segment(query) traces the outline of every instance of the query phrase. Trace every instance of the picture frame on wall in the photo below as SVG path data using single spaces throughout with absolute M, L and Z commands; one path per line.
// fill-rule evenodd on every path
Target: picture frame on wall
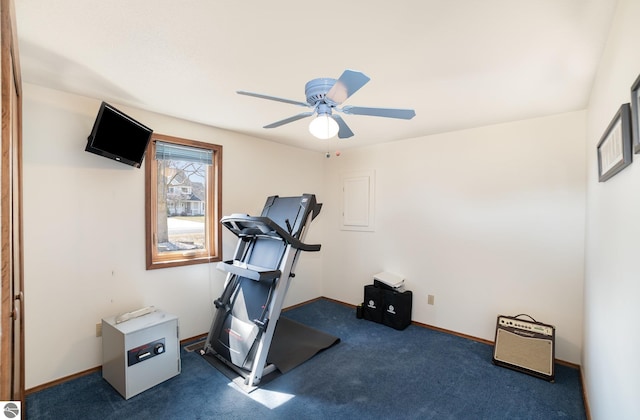
M 640 110 L 639 106 L 640 102 L 640 74 L 634 82 L 631 88 L 631 109 L 632 117 L 631 115 L 632 125 L 632 137 L 633 151 L 635 154 L 640 153 Z
M 631 123 L 631 107 L 629 102 L 621 106 L 608 126 L 600 140 L 597 146 L 597 151 L 599 182 L 605 182 L 631 164 L 632 160 L 631 141 L 632 132 Z

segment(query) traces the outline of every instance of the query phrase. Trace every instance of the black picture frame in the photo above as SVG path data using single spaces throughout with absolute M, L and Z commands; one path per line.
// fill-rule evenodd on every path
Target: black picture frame
M 621 106 L 608 126 L 600 140 L 597 146 L 598 170 L 599 182 L 605 182 L 628 166 L 632 163 L 631 130 L 631 107 L 629 102 Z
M 632 136 L 633 152 L 636 154 L 640 153 L 640 84 L 640 74 L 636 79 L 631 87 L 631 108 L 632 132 Z

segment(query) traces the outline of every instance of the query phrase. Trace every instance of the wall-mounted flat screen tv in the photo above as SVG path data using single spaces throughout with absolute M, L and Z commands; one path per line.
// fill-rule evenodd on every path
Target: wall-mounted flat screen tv
M 149 128 L 118 110 L 105 102 L 102 102 L 86 146 L 86 151 L 136 167 L 140 168 L 153 131 Z

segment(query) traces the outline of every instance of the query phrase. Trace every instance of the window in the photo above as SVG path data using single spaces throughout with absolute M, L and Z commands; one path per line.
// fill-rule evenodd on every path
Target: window
M 221 204 L 222 146 L 191 140 L 157 134 L 153 135 L 145 156 L 146 222 L 146 261 L 147 269 L 152 269 L 211 262 L 221 260 L 221 233 L 220 224 Z

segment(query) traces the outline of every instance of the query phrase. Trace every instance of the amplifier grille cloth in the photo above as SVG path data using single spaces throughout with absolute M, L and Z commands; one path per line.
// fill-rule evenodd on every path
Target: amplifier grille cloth
M 520 335 L 498 328 L 494 354 L 494 358 L 500 361 L 521 367 L 547 375 L 552 375 L 552 340 L 524 337 Z

